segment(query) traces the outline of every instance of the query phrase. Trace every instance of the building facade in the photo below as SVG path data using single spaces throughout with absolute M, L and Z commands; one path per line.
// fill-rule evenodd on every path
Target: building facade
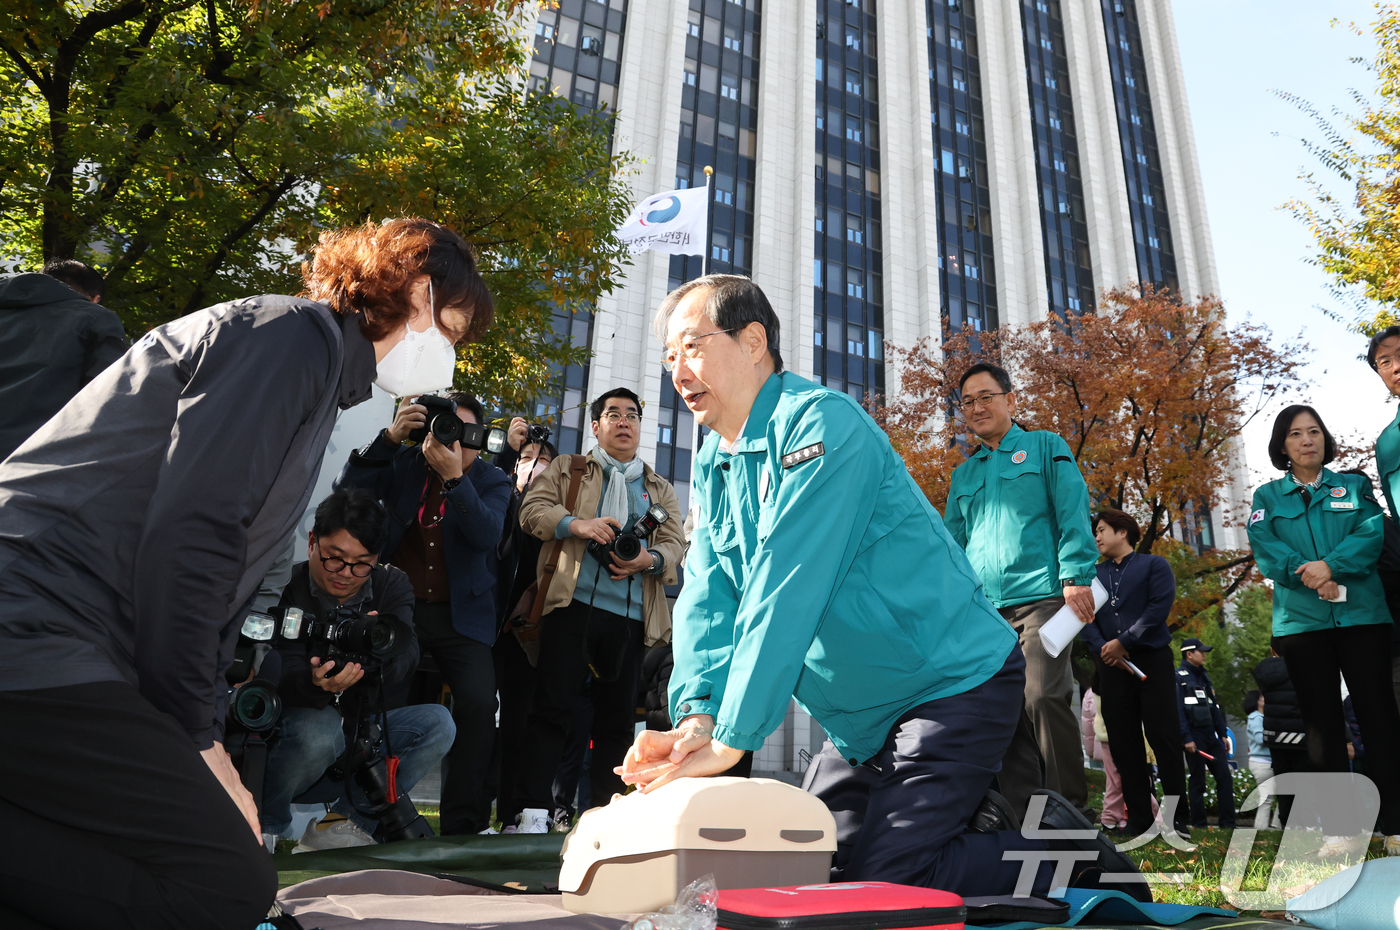
M 1193 297 L 1220 292 L 1169 0 L 565 0 L 537 14 L 532 82 L 584 106 L 608 105 L 618 112 L 614 145 L 640 160 L 631 184 L 636 196 L 703 184 L 706 164 L 716 171 L 710 270 L 750 275 L 767 293 L 782 321 L 784 358 L 791 369 L 858 397 L 883 394 L 898 382 L 883 349 L 939 334 L 944 324 L 989 328 L 1093 309 L 1098 291 L 1143 280 Z M 695 424 L 669 385 L 648 323 L 666 291 L 701 274 L 702 258 L 644 253 L 626 271 L 625 286 L 602 301 L 594 318 L 560 320 L 560 332 L 593 348 L 591 363 L 565 373 L 563 393 L 542 400 L 538 413 L 560 413 L 565 452 L 589 445 L 581 402 L 612 385 L 631 385 L 646 401 L 643 455 L 673 481 L 687 502 Z M 1188 534 L 1226 548 L 1244 545 L 1218 512 Z
M 898 382 L 883 348 L 939 335 L 945 325 L 990 328 L 1092 310 L 1100 290 L 1142 281 L 1196 298 L 1219 288 L 1169 0 L 564 0 L 539 14 L 532 82 L 582 105 L 616 107 L 615 146 L 640 160 L 631 188 L 638 198 L 668 189 L 703 185 L 706 164 L 715 170 L 710 270 L 750 275 L 765 290 L 782 322 L 782 352 L 789 368 L 858 397 L 884 394 Z M 670 289 L 701 274 L 702 258 L 644 253 L 627 270 L 624 286 L 601 302 L 595 317 L 560 321 L 560 332 L 592 346 L 591 363 L 565 373 L 563 393 L 541 401 L 539 414 L 561 409 L 563 452 L 588 447 L 587 423 L 570 408 L 614 385 L 633 387 L 645 400 L 642 456 L 673 482 L 687 504 L 695 424 L 671 386 L 650 328 L 652 313 Z M 795 706 L 757 756 L 755 769 L 794 778 L 820 746 L 822 730 Z M 1179 531 L 1197 545 L 1243 548 L 1245 536 L 1216 513 Z M 1226 500 L 1247 501 L 1244 462 Z

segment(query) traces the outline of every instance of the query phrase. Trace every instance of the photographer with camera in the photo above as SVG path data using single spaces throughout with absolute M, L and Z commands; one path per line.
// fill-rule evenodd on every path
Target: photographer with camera
M 303 273 L 308 297 L 265 295 L 218 304 L 154 328 L 92 381 L 0 466 L 0 793 L 0 829 L 14 853 L 0 858 L 0 925 L 68 928 L 161 926 L 246 929 L 266 914 L 276 891 L 275 871 L 262 845 L 256 810 L 222 746 L 228 688 L 223 680 L 251 597 L 308 503 L 338 411 L 367 399 L 374 380 L 387 390 L 421 366 L 455 361 L 454 343 L 481 338 L 495 311 L 468 244 L 444 225 L 406 218 L 324 233 Z
M 353 779 L 326 773 L 346 749 L 342 718 L 353 723 L 362 703 L 379 701 L 379 694 L 413 674 L 420 655 L 416 642 L 375 669 L 345 656 L 324 655 L 319 643 L 286 640 L 277 646 L 283 669 L 279 690 L 284 705 L 279 733 L 272 742 L 268 760 L 261 817 L 263 833 L 282 836 L 291 824 L 290 803 L 333 802 L 329 815 L 308 826 L 296 851 L 370 845 L 379 822 L 365 813 L 365 794 Z M 307 546 L 308 560 L 295 566 L 279 606 L 300 608 L 305 614 L 325 619 L 349 609 L 360 615 L 391 615 L 411 626 L 415 599 L 411 584 L 403 571 L 377 563 L 386 535 L 387 514 L 372 494 L 360 488 L 341 488 L 319 503 Z M 387 710 L 388 744 L 398 758 L 397 789 L 406 794 L 446 755 L 456 733 L 450 713 L 441 705 L 423 705 Z
M 590 773 L 593 805 L 603 805 L 624 787 L 613 770 L 632 742 L 639 671 L 644 647 L 669 639 L 670 621 L 664 586 L 675 582 L 684 547 L 678 501 L 673 487 L 636 456 L 641 430 L 641 403 L 635 392 L 615 387 L 590 404 L 592 431 L 599 444 L 585 456 L 559 456 L 535 481 L 520 510 L 521 527 L 544 542 L 538 564 L 539 590 L 534 599 L 531 620 L 539 625 L 538 679 L 530 712 L 526 752 L 514 798 L 520 809 L 519 833 L 547 833 L 553 801 L 552 786 L 584 679 L 593 671 L 593 761 Z
M 402 401 L 392 424 L 369 444 L 351 455 L 336 486 L 364 487 L 383 502 L 389 513 L 387 540 L 381 556 L 408 575 L 415 595 L 414 624 L 421 649 L 431 653 L 452 695 L 452 714 L 458 734 L 446 760 L 441 807 L 441 831 L 444 835 L 478 833 L 490 827 L 491 799 L 486 787 L 495 732 L 496 686 L 491 647 L 497 633 L 497 551 L 511 494 L 509 477 L 477 457 L 484 444 L 484 411 L 479 401 L 464 392 L 441 396 L 425 395 Z M 454 422 L 462 435 L 453 437 Z

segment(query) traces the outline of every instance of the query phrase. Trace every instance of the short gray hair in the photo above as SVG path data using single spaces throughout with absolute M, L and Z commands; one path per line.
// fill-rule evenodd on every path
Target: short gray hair
M 785 371 L 780 349 L 780 325 L 776 315 L 762 290 L 747 277 L 738 275 L 710 274 L 682 284 L 665 297 L 657 312 L 654 323 L 654 331 L 658 339 L 665 345 L 670 317 L 680 302 L 691 292 L 700 288 L 708 289 L 705 311 L 707 316 L 717 328 L 732 334 L 755 322 L 765 327 L 768 352 L 778 373 Z

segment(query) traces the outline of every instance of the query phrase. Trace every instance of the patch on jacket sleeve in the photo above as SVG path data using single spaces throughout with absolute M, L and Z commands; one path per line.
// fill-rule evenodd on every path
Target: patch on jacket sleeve
M 811 459 L 822 456 L 825 452 L 823 443 L 819 442 L 785 455 L 781 459 L 781 464 L 784 469 L 793 467 Z
M 1266 512 L 1263 508 L 1259 510 L 1254 511 L 1249 518 L 1248 525 L 1251 526 L 1265 518 Z

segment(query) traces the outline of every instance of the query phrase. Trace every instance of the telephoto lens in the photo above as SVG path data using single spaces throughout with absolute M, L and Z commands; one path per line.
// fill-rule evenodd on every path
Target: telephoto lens
M 275 687 L 267 681 L 255 680 L 238 688 L 233 697 L 231 710 L 233 718 L 247 730 L 257 733 L 263 733 L 271 730 L 279 718 L 282 710 L 282 701 Z

